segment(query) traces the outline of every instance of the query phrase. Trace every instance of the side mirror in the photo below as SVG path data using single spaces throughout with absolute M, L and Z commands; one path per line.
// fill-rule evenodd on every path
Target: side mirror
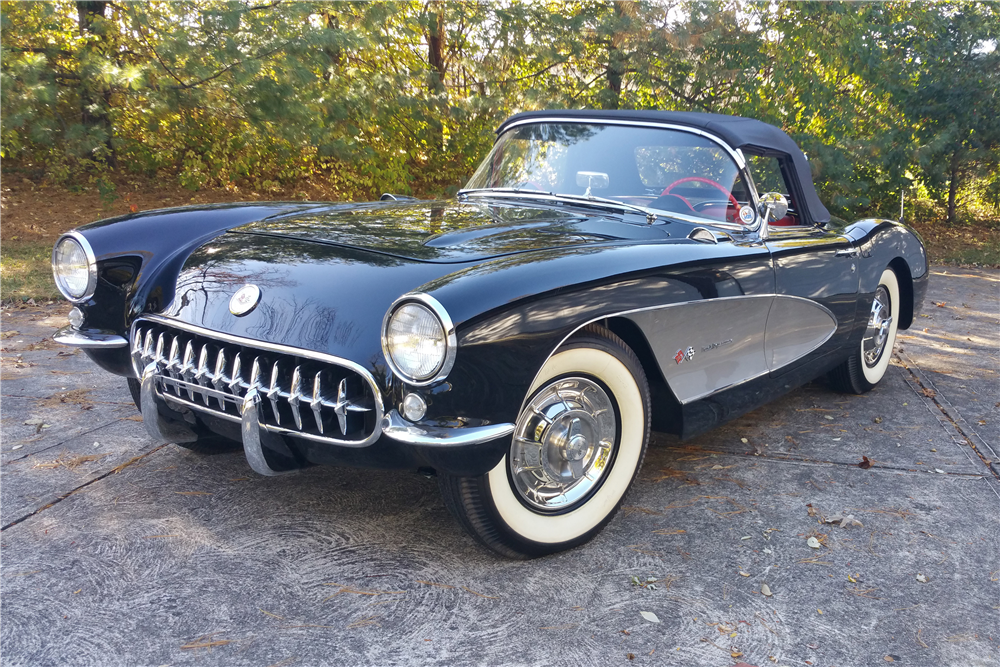
M 585 196 L 591 196 L 591 189 L 604 189 L 609 187 L 609 178 L 608 173 L 587 171 L 578 171 L 576 174 L 576 185 L 579 187 L 586 187 Z
M 760 198 L 759 207 L 759 212 L 765 224 L 778 220 L 786 216 L 788 209 L 788 203 L 786 199 L 782 194 L 775 192 L 770 192 L 765 194 Z

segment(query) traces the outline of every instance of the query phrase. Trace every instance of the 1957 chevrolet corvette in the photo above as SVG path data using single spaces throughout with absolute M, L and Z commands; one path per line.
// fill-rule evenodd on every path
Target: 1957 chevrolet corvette
M 825 374 L 842 391 L 861 393 L 872 389 L 886 373 L 897 329 L 910 327 L 927 287 L 928 265 L 922 242 L 910 228 L 891 220 L 834 221 L 817 196 L 806 157 L 783 131 L 757 120 L 709 114 L 644 111 L 545 111 L 516 114 L 500 126 L 494 147 L 455 201 L 421 201 L 390 195 L 371 203 L 262 203 L 165 209 L 99 221 L 63 235 L 53 250 L 53 269 L 60 291 L 76 305 L 55 340 L 82 348 L 100 367 L 125 378 L 151 438 L 202 451 L 241 441 L 250 467 L 271 476 L 313 464 L 435 469 L 447 507 L 480 543 L 508 557 L 533 557 L 573 547 L 591 539 L 612 519 L 643 460 L 651 428 L 690 437 Z

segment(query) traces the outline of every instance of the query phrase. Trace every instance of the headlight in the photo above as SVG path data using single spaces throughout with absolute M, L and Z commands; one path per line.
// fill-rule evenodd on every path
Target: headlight
M 387 359 L 393 371 L 407 382 L 417 385 L 425 385 L 444 378 L 450 370 L 454 362 L 456 342 L 453 325 L 446 311 L 435 299 L 423 294 L 406 295 L 390 308 L 384 322 L 382 342 Z
M 74 231 L 60 238 L 54 247 L 52 257 L 52 266 L 55 283 L 62 294 L 71 301 L 81 302 L 93 295 L 97 280 L 97 268 L 93 252 L 89 244 L 83 236 Z

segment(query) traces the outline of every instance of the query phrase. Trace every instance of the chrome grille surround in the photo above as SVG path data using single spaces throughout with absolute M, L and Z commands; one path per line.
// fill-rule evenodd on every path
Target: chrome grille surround
M 225 334 L 156 315 L 149 315 L 136 320 L 130 329 L 130 348 L 133 368 L 139 378 L 150 364 L 155 364 L 156 394 L 165 401 L 235 422 L 241 422 L 241 407 L 249 391 L 255 387 L 261 396 L 260 427 L 272 432 L 340 446 L 366 447 L 380 437 L 383 408 L 381 393 L 371 373 L 354 362 L 327 354 Z

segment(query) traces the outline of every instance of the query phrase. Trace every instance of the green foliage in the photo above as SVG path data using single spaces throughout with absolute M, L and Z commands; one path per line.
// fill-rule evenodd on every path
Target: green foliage
M 340 3 L 204 0 L 133 2 L 0 2 L 1 155 L 7 168 L 69 184 L 108 183 L 109 170 L 171 178 L 186 189 L 247 187 L 264 190 L 311 179 L 327 179 L 346 198 L 375 198 L 383 191 L 440 196 L 462 183 L 491 144 L 495 126 L 511 112 L 539 108 L 582 107 L 699 110 L 756 117 L 786 129 L 810 156 L 821 195 L 839 216 L 896 215 L 900 193 L 921 187 L 948 219 L 1000 217 L 1000 52 L 1000 12 L 993 3 L 869 3 L 694 1 L 479 2 L 474 0 Z

